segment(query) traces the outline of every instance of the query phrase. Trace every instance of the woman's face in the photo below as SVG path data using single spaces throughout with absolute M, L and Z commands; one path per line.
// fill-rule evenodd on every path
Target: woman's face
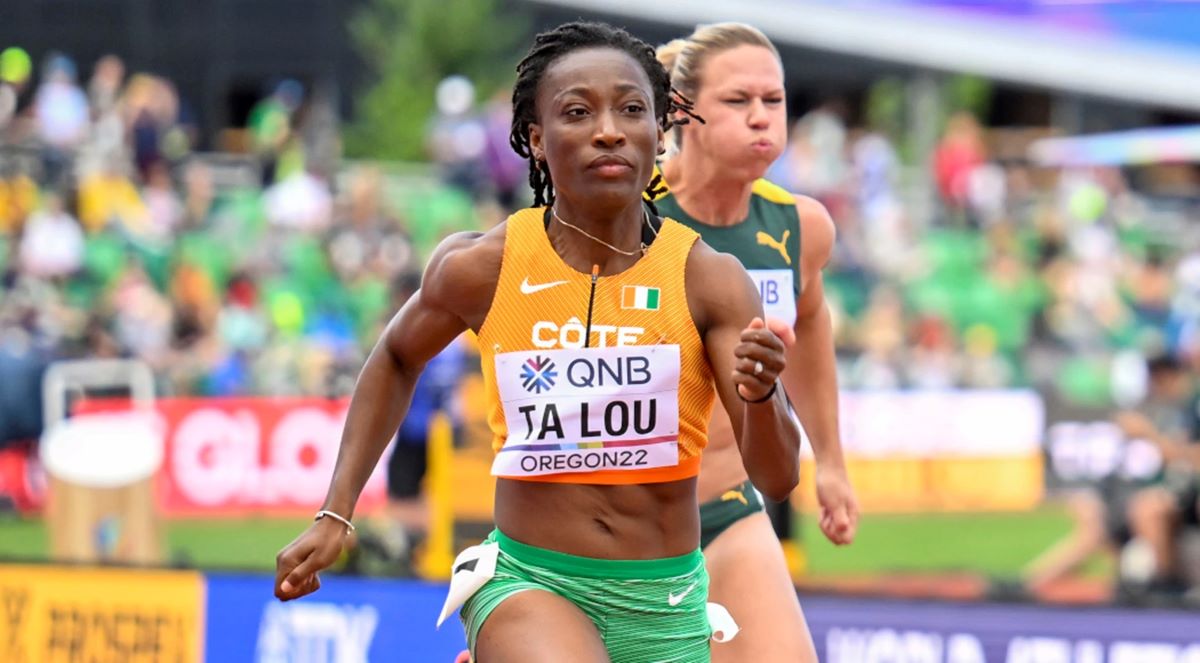
M 782 153 L 787 139 L 787 118 L 782 66 L 774 54 L 765 47 L 745 45 L 720 52 L 708 58 L 703 64 L 700 74 L 700 86 L 694 100 L 696 113 L 705 119 L 706 124 L 690 123 L 684 127 L 684 150 L 699 148 L 702 153 L 720 161 L 731 173 L 750 179 L 759 178 Z
M 599 47 L 574 51 L 553 62 L 544 73 L 536 94 L 537 123 L 530 125 L 530 143 L 535 156 L 547 160 L 556 193 L 568 199 L 615 203 L 638 200 L 651 177 L 656 157 L 663 148 L 663 132 L 656 118 L 651 85 L 644 69 L 633 57 L 617 49 Z

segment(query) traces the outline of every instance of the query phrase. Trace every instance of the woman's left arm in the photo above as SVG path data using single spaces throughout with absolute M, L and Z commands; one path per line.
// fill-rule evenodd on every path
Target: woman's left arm
M 853 541 L 858 521 L 858 506 L 847 472 L 840 440 L 838 413 L 838 380 L 830 312 L 824 294 L 822 272 L 830 257 L 836 234 L 832 219 L 823 205 L 814 199 L 797 196 L 797 204 L 802 238 L 800 262 L 802 289 L 797 301 L 795 329 L 796 342 L 788 348 L 788 369 L 782 374 L 782 381 L 813 448 L 816 464 L 816 480 L 817 498 L 821 508 L 820 526 L 826 537 L 835 544 L 847 544 Z

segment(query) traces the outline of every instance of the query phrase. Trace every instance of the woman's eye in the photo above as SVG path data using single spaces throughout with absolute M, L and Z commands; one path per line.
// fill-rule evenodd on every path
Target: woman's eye
M 646 108 L 641 104 L 637 103 L 634 103 L 626 105 L 625 110 L 632 113 L 643 112 Z
M 587 109 L 580 107 L 571 107 L 564 111 L 565 114 L 571 116 L 581 116 L 587 113 Z

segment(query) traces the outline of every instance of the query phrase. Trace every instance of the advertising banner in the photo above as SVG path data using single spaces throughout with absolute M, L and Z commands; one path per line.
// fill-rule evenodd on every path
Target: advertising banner
M 1033 508 L 1044 494 L 1043 464 L 1044 410 L 1040 397 L 1031 390 L 975 390 L 842 392 L 841 398 L 842 441 L 861 504 L 867 510 L 1008 510 Z M 348 402 L 344 400 L 239 398 L 202 399 L 182 398 L 157 401 L 166 449 L 158 480 L 159 505 L 164 515 L 191 517 L 262 515 L 310 515 L 322 502 L 335 462 Z M 455 498 L 455 512 L 477 519 L 491 518 L 491 433 L 468 418 L 464 442 L 456 450 L 453 482 L 463 490 Z M 381 462 L 368 482 L 356 510 L 363 514 L 382 505 L 386 498 L 386 462 Z M 481 417 L 487 412 L 481 403 L 466 410 Z M 803 486 L 795 495 L 812 495 L 811 485 Z M 813 472 L 805 471 L 802 479 L 811 484 Z M 478 401 L 483 390 L 473 390 L 472 397 Z M 811 444 L 803 446 L 811 463 Z
M 446 586 L 414 581 L 378 580 L 323 576 L 321 589 L 313 595 L 282 604 L 272 596 L 273 577 L 242 575 L 209 575 L 208 580 L 206 653 L 209 661 L 267 663 L 302 662 L 309 663 L 365 663 L 369 661 L 425 662 L 450 661 L 466 646 L 463 631 L 457 620 L 450 620 L 437 630 L 434 626 L 446 593 Z
M 348 404 L 348 400 L 239 398 L 221 399 L 180 399 L 162 399 L 155 404 L 162 417 L 166 451 L 159 483 L 159 502 L 163 512 L 170 516 L 235 516 L 251 514 L 310 515 L 323 502 L 335 462 Z M 359 502 L 358 513 L 365 513 L 385 501 L 385 468 L 382 462 L 370 479 Z
M 1042 500 L 1044 489 L 1042 441 L 1046 421 L 1041 397 L 1032 390 L 944 390 L 882 391 L 843 391 L 840 396 L 841 438 L 850 474 L 862 509 L 879 511 L 1016 510 L 1033 508 Z M 803 501 L 813 495 L 811 465 L 802 474 L 802 486 L 795 494 Z M 803 451 L 811 462 L 812 448 L 806 441 Z
M 1200 662 L 1200 613 L 1106 608 L 1075 608 L 1024 605 L 964 604 L 810 596 L 800 597 L 821 661 L 828 663 L 1188 663 Z
M 35 566 L 0 566 L 0 661 L 7 663 L 74 663 L 84 661 L 123 661 L 129 663 L 197 663 L 203 660 L 203 578 L 199 573 L 186 572 L 59 568 Z

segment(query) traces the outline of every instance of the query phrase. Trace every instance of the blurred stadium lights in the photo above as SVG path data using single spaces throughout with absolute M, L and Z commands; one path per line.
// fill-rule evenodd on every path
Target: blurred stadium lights
M 1188 3 L 1157 4 L 1151 18 L 1140 12 L 1131 24 L 1123 15 L 1092 8 L 1067 16 L 1047 10 L 1048 4 L 1033 0 L 1011 0 L 1004 2 L 953 3 L 924 0 L 903 3 L 895 1 L 763 0 L 569 0 L 529 0 L 533 3 L 686 26 L 723 21 L 742 21 L 758 26 L 777 42 L 935 70 L 969 73 L 999 80 L 1153 106 L 1191 111 L 1200 110 L 1200 96 L 1194 92 L 1195 73 L 1200 70 L 1200 28 L 1184 30 L 1190 21 L 1200 27 L 1200 5 Z M 1147 3 L 1116 3 L 1127 5 L 1127 12 Z

